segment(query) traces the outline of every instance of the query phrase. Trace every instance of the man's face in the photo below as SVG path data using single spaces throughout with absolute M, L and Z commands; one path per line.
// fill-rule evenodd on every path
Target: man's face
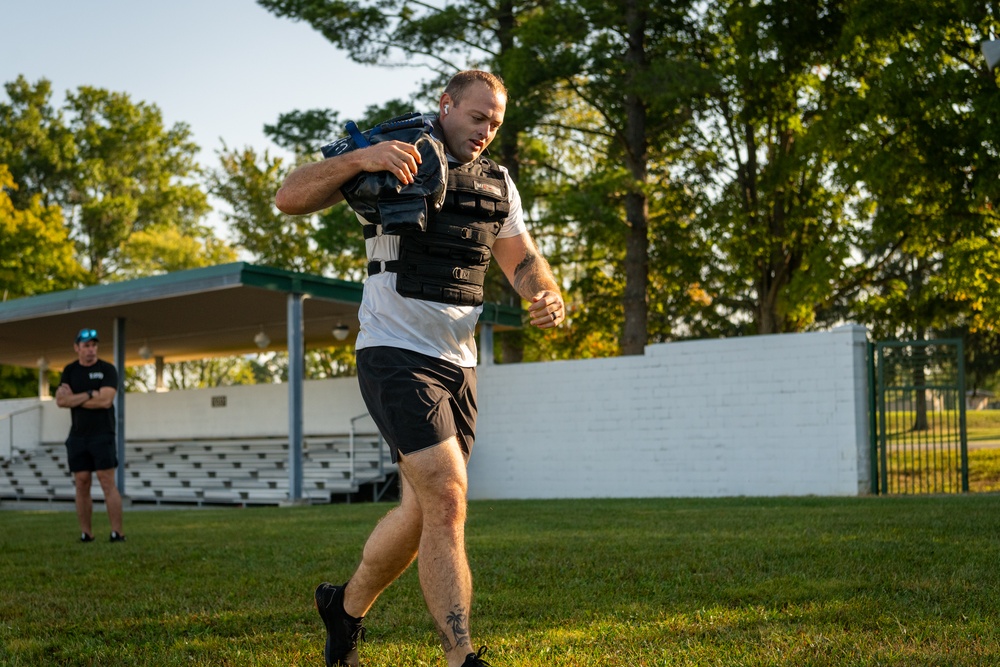
M 494 138 L 504 118 L 506 103 L 505 96 L 496 94 L 484 83 L 476 81 L 471 84 L 462 95 L 461 103 L 457 104 L 446 93 L 442 98 L 442 105 L 447 104 L 449 108 L 447 115 L 442 111 L 439 117 L 448 151 L 453 157 L 463 164 L 478 158 Z
M 74 344 L 74 348 L 78 355 L 79 361 L 81 365 L 88 366 L 92 365 L 98 360 L 98 341 L 90 340 Z

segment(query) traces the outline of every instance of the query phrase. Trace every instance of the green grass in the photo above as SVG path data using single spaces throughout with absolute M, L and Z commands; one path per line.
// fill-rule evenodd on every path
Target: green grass
M 968 410 L 966 414 L 966 430 L 967 440 L 970 445 L 978 443 L 1000 443 L 1000 410 L 982 410 L 978 411 Z M 911 411 L 888 411 L 885 416 L 890 438 L 906 441 L 920 436 L 910 430 L 916 415 Z M 958 433 L 959 414 L 954 411 L 946 410 L 944 411 L 932 411 L 927 414 L 932 424 L 932 433 Z
M 989 449 L 974 449 L 969 451 L 969 487 L 971 492 L 995 492 L 1000 491 L 1000 448 L 993 448 Z
M 1000 495 L 927 497 L 473 502 L 467 536 L 477 592 L 472 626 L 476 642 L 488 644 L 495 667 L 599 666 L 603 667 L 704 666 L 1000 665 Z M 339 581 L 351 572 L 369 529 L 388 508 L 387 504 L 283 508 L 135 511 L 126 513 L 128 543 L 108 544 L 106 516 L 96 516 L 101 541 L 80 545 L 72 512 L 2 511 L 0 517 L 0 665 L 253 666 L 322 665 L 323 632 L 312 605 L 312 588 L 323 579 Z M 363 664 L 373 667 L 444 665 L 412 568 L 379 601 L 368 617 L 369 640 L 362 648 Z
M 994 428 L 1000 430 L 1000 410 L 966 410 L 966 423 L 969 428 Z

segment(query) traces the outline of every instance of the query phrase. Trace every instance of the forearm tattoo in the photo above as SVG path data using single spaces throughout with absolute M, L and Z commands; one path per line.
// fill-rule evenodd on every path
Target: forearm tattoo
M 454 610 L 449 613 L 446 619 L 447 629 L 439 628 L 439 633 L 442 646 L 445 652 L 449 652 L 455 648 L 463 646 L 471 646 L 471 641 L 468 628 L 468 620 L 466 611 L 460 606 L 456 606 Z
M 544 263 L 534 249 L 529 249 L 515 268 L 512 282 L 515 290 L 519 295 L 526 299 L 545 289 L 551 289 L 555 287 L 547 277 Z

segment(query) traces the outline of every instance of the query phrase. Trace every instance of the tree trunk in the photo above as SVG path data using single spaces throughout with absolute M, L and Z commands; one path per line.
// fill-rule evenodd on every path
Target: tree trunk
M 625 161 L 633 179 L 634 189 L 625 196 L 625 212 L 629 230 L 626 243 L 625 270 L 626 283 L 623 296 L 624 324 L 621 343 L 622 355 L 642 355 L 648 340 L 648 303 L 647 298 L 649 265 L 648 204 L 645 192 L 647 167 L 646 105 L 636 92 L 638 85 L 632 85 L 624 97 L 626 115 L 624 132 L 625 138 Z M 628 30 L 628 47 L 626 59 L 632 79 L 647 68 L 644 39 L 646 16 L 638 0 L 628 0 L 626 7 L 626 19 Z
M 926 367 L 928 362 L 926 348 L 921 345 L 916 345 L 912 348 L 913 352 L 912 379 L 914 390 L 915 407 L 914 420 L 912 430 L 916 432 L 926 431 L 929 429 L 927 392 L 926 385 Z M 925 332 L 923 328 L 918 328 L 915 337 L 916 341 L 921 342 L 925 341 Z
M 520 169 L 518 143 L 521 130 L 517 121 L 518 115 L 515 107 L 513 115 L 513 122 L 508 123 L 498 135 L 497 156 L 501 164 L 506 167 L 515 184 L 519 182 Z M 499 53 L 501 62 L 504 55 L 511 52 L 514 47 L 514 30 L 516 26 L 513 0 L 504 0 L 498 4 L 498 23 L 497 38 L 500 46 Z M 500 361 L 504 363 L 518 363 L 524 360 L 524 336 L 522 332 L 509 332 L 499 337 Z M 501 302 L 514 306 L 521 306 L 521 298 L 507 280 L 500 280 Z M 513 98 L 508 100 L 508 109 L 517 104 L 516 91 L 511 91 Z M 524 201 L 526 211 L 531 203 Z M 502 69 L 498 73 L 503 78 Z

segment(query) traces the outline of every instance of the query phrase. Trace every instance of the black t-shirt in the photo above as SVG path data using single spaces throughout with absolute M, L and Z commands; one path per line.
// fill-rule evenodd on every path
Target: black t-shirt
M 69 385 L 73 393 L 82 393 L 91 390 L 97 393 L 101 387 L 111 387 L 118 390 L 118 375 L 114 365 L 99 359 L 90 367 L 81 365 L 79 361 L 75 361 L 65 367 L 61 377 L 61 382 Z M 115 412 L 113 406 L 106 409 L 92 409 L 81 407 L 71 408 L 72 419 L 71 436 L 89 436 L 115 433 Z

